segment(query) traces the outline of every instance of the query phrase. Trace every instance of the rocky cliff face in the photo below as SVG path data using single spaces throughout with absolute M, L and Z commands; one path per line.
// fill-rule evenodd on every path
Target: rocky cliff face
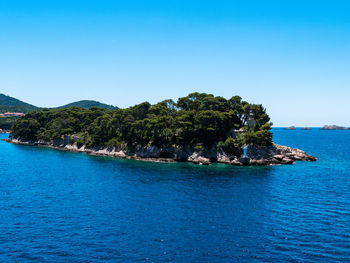
M 231 155 L 221 150 L 207 148 L 197 152 L 194 148 L 183 148 L 175 147 L 161 148 L 153 146 L 142 147 L 138 147 L 130 149 L 118 148 L 111 148 L 99 147 L 87 148 L 83 146 L 79 148 L 75 145 L 66 144 L 64 140 L 60 142 L 51 143 L 39 141 L 40 142 L 25 142 L 14 139 L 8 141 L 16 144 L 30 144 L 49 147 L 61 150 L 80 152 L 84 152 L 91 155 L 106 156 L 142 160 L 146 161 L 165 162 L 173 162 L 177 161 L 190 162 L 198 164 L 208 165 L 212 163 L 223 163 L 240 166 L 249 165 L 267 165 L 288 164 L 292 164 L 296 161 L 317 161 L 315 157 L 309 155 L 305 152 L 301 150 L 274 144 L 270 146 L 260 147 L 252 146 L 248 147 L 247 156 L 246 158 L 234 155 Z

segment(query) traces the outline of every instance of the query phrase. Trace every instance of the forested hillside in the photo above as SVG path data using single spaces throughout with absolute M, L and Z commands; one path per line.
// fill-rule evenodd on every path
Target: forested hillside
M 31 112 L 35 110 L 39 110 L 40 108 L 17 99 L 0 93 L 0 113 L 11 112 L 17 112 L 26 114 Z M 85 108 L 88 109 L 92 107 L 96 107 L 110 109 L 116 109 L 118 108 L 111 105 L 108 105 L 97 101 L 89 100 L 82 100 L 80 101 L 74 102 L 63 106 L 57 107 L 57 109 L 73 107 Z M 0 119 L 0 129 L 8 130 L 12 127 L 19 117 L 4 117 Z
M 0 113 L 9 112 L 16 112 L 27 113 L 33 110 L 38 109 L 38 107 L 32 105 L 19 100 L 9 96 L 2 94 L 0 94 Z
M 76 107 L 90 109 L 88 108 L 95 107 L 110 109 L 114 109 L 118 108 L 113 106 L 114 105 L 108 105 L 97 101 L 91 100 L 82 100 L 76 102 L 70 103 L 66 105 L 58 107 L 59 109 L 62 108 Z

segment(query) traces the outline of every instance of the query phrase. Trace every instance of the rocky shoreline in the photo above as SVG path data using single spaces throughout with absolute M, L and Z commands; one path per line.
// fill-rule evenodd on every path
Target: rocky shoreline
M 165 148 L 159 148 L 154 146 L 138 147 L 130 149 L 98 147 L 88 148 L 84 146 L 80 147 L 76 145 L 66 144 L 56 144 L 44 142 L 37 142 L 23 141 L 15 139 L 6 139 L 5 141 L 15 144 L 30 145 L 34 145 L 42 147 L 46 147 L 63 151 L 78 152 L 96 156 L 106 156 L 120 158 L 154 162 L 190 162 L 195 164 L 206 165 L 213 163 L 222 163 L 239 166 L 264 165 L 271 165 L 292 164 L 298 161 L 315 161 L 318 159 L 301 150 L 285 146 L 274 144 L 270 146 L 262 147 L 248 147 L 247 152 L 247 157 L 239 157 L 214 149 L 207 149 L 200 151 L 196 151 L 192 148 L 183 149 L 175 147 Z

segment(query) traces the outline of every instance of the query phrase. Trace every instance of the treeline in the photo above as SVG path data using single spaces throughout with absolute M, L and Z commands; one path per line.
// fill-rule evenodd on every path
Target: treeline
M 37 110 L 38 108 L 34 106 L 20 105 L 0 105 L 0 113 L 11 112 L 29 113 L 30 112 L 34 110 Z
M 5 130 L 10 130 L 14 124 L 19 118 L 20 117 L 0 117 L 0 129 Z
M 199 93 L 192 93 L 185 97 L 178 99 L 178 101 L 166 100 L 154 105 L 147 102 L 125 109 L 103 109 L 95 107 L 87 109 L 73 107 L 65 109 L 47 109 L 34 111 L 19 119 L 13 127 L 11 136 L 22 140 L 41 141 L 49 142 L 59 138 L 63 135 L 71 135 L 79 146 L 83 145 L 92 146 L 105 146 L 109 147 L 118 146 L 132 147 L 152 145 L 160 147 L 178 146 L 183 147 L 189 146 L 194 147 L 215 146 L 229 149 L 245 144 L 269 145 L 272 141 L 271 126 L 270 119 L 262 105 L 257 105 L 242 101 L 239 96 L 235 96 L 228 100 L 222 97 L 215 97 L 211 94 Z M 253 116 L 255 120 L 255 125 L 248 128 L 247 121 L 248 116 Z M 233 130 L 243 128 L 245 133 L 234 134 Z

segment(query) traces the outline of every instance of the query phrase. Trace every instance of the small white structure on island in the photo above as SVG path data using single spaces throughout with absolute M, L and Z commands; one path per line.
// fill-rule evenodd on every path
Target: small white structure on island
M 251 109 L 247 119 L 247 123 L 250 128 L 253 128 L 256 122 L 255 123 L 254 115 L 252 111 Z

